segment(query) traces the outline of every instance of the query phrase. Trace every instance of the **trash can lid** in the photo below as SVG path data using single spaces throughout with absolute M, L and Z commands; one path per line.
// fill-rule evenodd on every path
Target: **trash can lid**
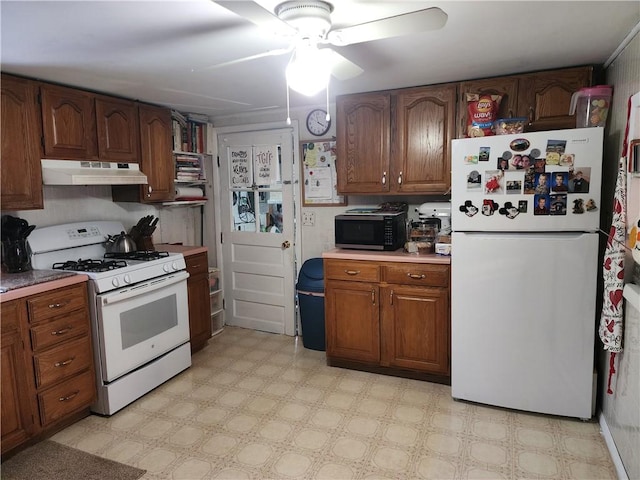
M 324 292 L 324 283 L 323 262 L 322 258 L 312 258 L 305 261 L 300 271 L 296 288 L 300 290 L 305 290 L 313 292 Z

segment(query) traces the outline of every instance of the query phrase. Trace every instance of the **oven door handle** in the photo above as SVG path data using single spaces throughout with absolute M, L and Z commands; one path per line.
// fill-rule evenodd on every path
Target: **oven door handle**
M 181 271 L 176 273 L 146 281 L 128 288 L 126 290 L 110 294 L 101 295 L 102 303 L 103 305 L 112 304 L 125 300 L 169 286 L 186 280 L 190 276 L 188 272 L 184 271 Z

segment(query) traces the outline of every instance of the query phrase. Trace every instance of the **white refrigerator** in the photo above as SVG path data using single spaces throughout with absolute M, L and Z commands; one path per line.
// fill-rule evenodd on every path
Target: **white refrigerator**
M 452 397 L 459 399 L 526 411 L 587 419 L 593 416 L 595 383 L 594 372 L 594 342 L 596 327 L 596 287 L 598 271 L 598 230 L 600 217 L 603 128 L 586 128 L 453 140 L 452 145 L 452 378 Z

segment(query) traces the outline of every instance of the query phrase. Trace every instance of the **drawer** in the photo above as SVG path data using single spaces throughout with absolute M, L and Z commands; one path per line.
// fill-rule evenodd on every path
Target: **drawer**
M 89 325 L 88 314 L 86 310 L 77 310 L 67 317 L 59 318 L 47 323 L 43 323 L 35 326 L 30 329 L 32 346 L 33 350 L 36 351 L 52 346 L 77 336 L 89 334 Z
M 87 301 L 86 282 L 68 287 L 51 291 L 32 297 L 27 300 L 29 316 L 31 323 L 37 323 L 57 316 L 66 315 L 75 310 L 87 307 Z
M 49 386 L 67 377 L 72 376 L 81 371 L 90 367 L 93 361 L 90 338 L 86 336 L 60 345 L 45 352 L 34 355 L 34 362 L 36 378 L 36 384 L 38 388 Z
M 202 253 L 185 257 L 185 261 L 187 270 L 190 275 L 203 274 L 208 274 L 208 259 L 207 254 L 203 253 Z
M 210 311 L 213 313 L 217 312 L 222 309 L 223 303 L 222 290 L 218 290 L 218 291 L 211 293 L 210 294 Z
M 44 427 L 66 416 L 81 410 L 90 406 L 95 399 L 95 378 L 92 371 L 88 370 L 56 386 L 38 394 L 38 402 L 40 410 L 41 423 Z
M 375 282 L 380 281 L 380 265 L 370 262 L 346 261 L 324 260 L 324 274 L 326 279 Z
M 434 286 L 449 287 L 449 266 L 445 265 L 405 263 L 395 263 L 383 266 L 383 279 L 389 283 L 408 285 Z

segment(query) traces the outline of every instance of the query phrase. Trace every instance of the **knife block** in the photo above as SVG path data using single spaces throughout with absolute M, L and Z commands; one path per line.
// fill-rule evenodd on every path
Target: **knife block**
M 151 236 L 142 236 L 137 240 L 136 245 L 138 246 L 138 250 L 149 251 L 154 251 L 155 249 L 153 242 L 153 240 Z

